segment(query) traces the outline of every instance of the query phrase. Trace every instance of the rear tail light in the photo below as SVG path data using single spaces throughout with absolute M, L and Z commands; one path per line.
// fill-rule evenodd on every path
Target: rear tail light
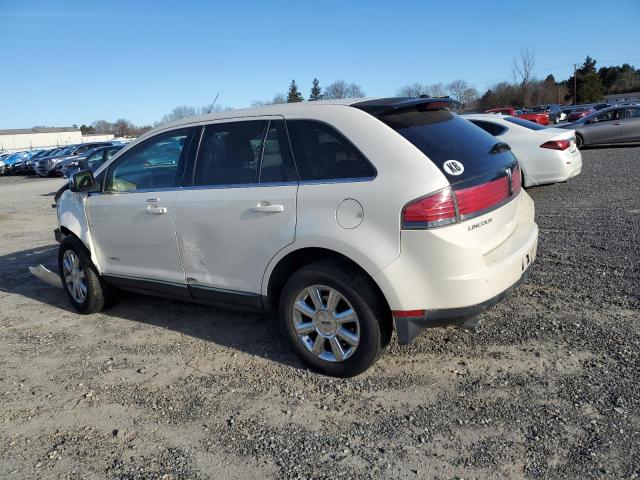
M 456 221 L 457 214 L 452 192 L 450 186 L 435 193 L 411 202 L 404 207 L 402 215 L 403 228 L 429 228 L 446 225 Z
M 425 229 L 438 227 L 462 221 L 481 214 L 504 203 L 517 196 L 521 190 L 521 170 L 518 166 L 502 177 L 481 185 L 455 190 L 448 187 L 426 197 L 420 198 L 411 202 L 404 207 L 402 214 L 402 229 Z
M 562 140 L 554 140 L 546 142 L 539 147 L 544 148 L 558 150 L 565 150 L 570 147 L 570 142 L 567 138 Z

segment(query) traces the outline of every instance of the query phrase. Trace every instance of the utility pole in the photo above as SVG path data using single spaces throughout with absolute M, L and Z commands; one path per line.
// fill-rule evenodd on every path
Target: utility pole
M 574 85 L 573 100 L 573 104 L 576 105 L 577 103 L 577 64 L 574 64 Z

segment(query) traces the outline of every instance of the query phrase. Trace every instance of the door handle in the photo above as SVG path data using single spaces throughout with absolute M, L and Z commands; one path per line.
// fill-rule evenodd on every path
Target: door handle
M 270 213 L 280 213 L 284 211 L 284 205 L 273 205 L 266 202 L 261 202 L 251 209 L 251 210 L 255 212 Z
M 619 125 L 622 123 L 618 122 L 614 122 L 613 125 Z
M 152 214 L 166 214 L 167 212 L 167 208 L 163 207 L 153 206 L 148 206 L 146 210 L 147 213 Z

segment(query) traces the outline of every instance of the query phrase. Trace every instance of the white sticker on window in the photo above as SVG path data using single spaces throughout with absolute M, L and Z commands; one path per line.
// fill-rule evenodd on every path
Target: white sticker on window
M 448 160 L 444 163 L 443 167 L 446 173 L 450 174 L 455 176 L 460 175 L 464 172 L 464 168 L 463 164 L 455 160 Z

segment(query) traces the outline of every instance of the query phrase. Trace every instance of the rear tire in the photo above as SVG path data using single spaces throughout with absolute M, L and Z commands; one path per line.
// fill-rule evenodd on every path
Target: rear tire
M 280 318 L 281 328 L 302 360 L 313 369 L 328 375 L 340 377 L 350 377 L 360 374 L 372 366 L 380 357 L 384 349 L 385 315 L 379 294 L 371 284 L 371 279 L 344 261 L 324 261 L 310 264 L 295 272 L 286 283 L 282 291 L 280 301 Z
M 73 307 L 79 312 L 85 314 L 90 314 L 102 311 L 107 306 L 111 291 L 109 286 L 102 278 L 97 271 L 91 260 L 88 252 L 84 245 L 75 237 L 67 236 L 60 244 L 58 255 L 58 266 L 63 287 Z

